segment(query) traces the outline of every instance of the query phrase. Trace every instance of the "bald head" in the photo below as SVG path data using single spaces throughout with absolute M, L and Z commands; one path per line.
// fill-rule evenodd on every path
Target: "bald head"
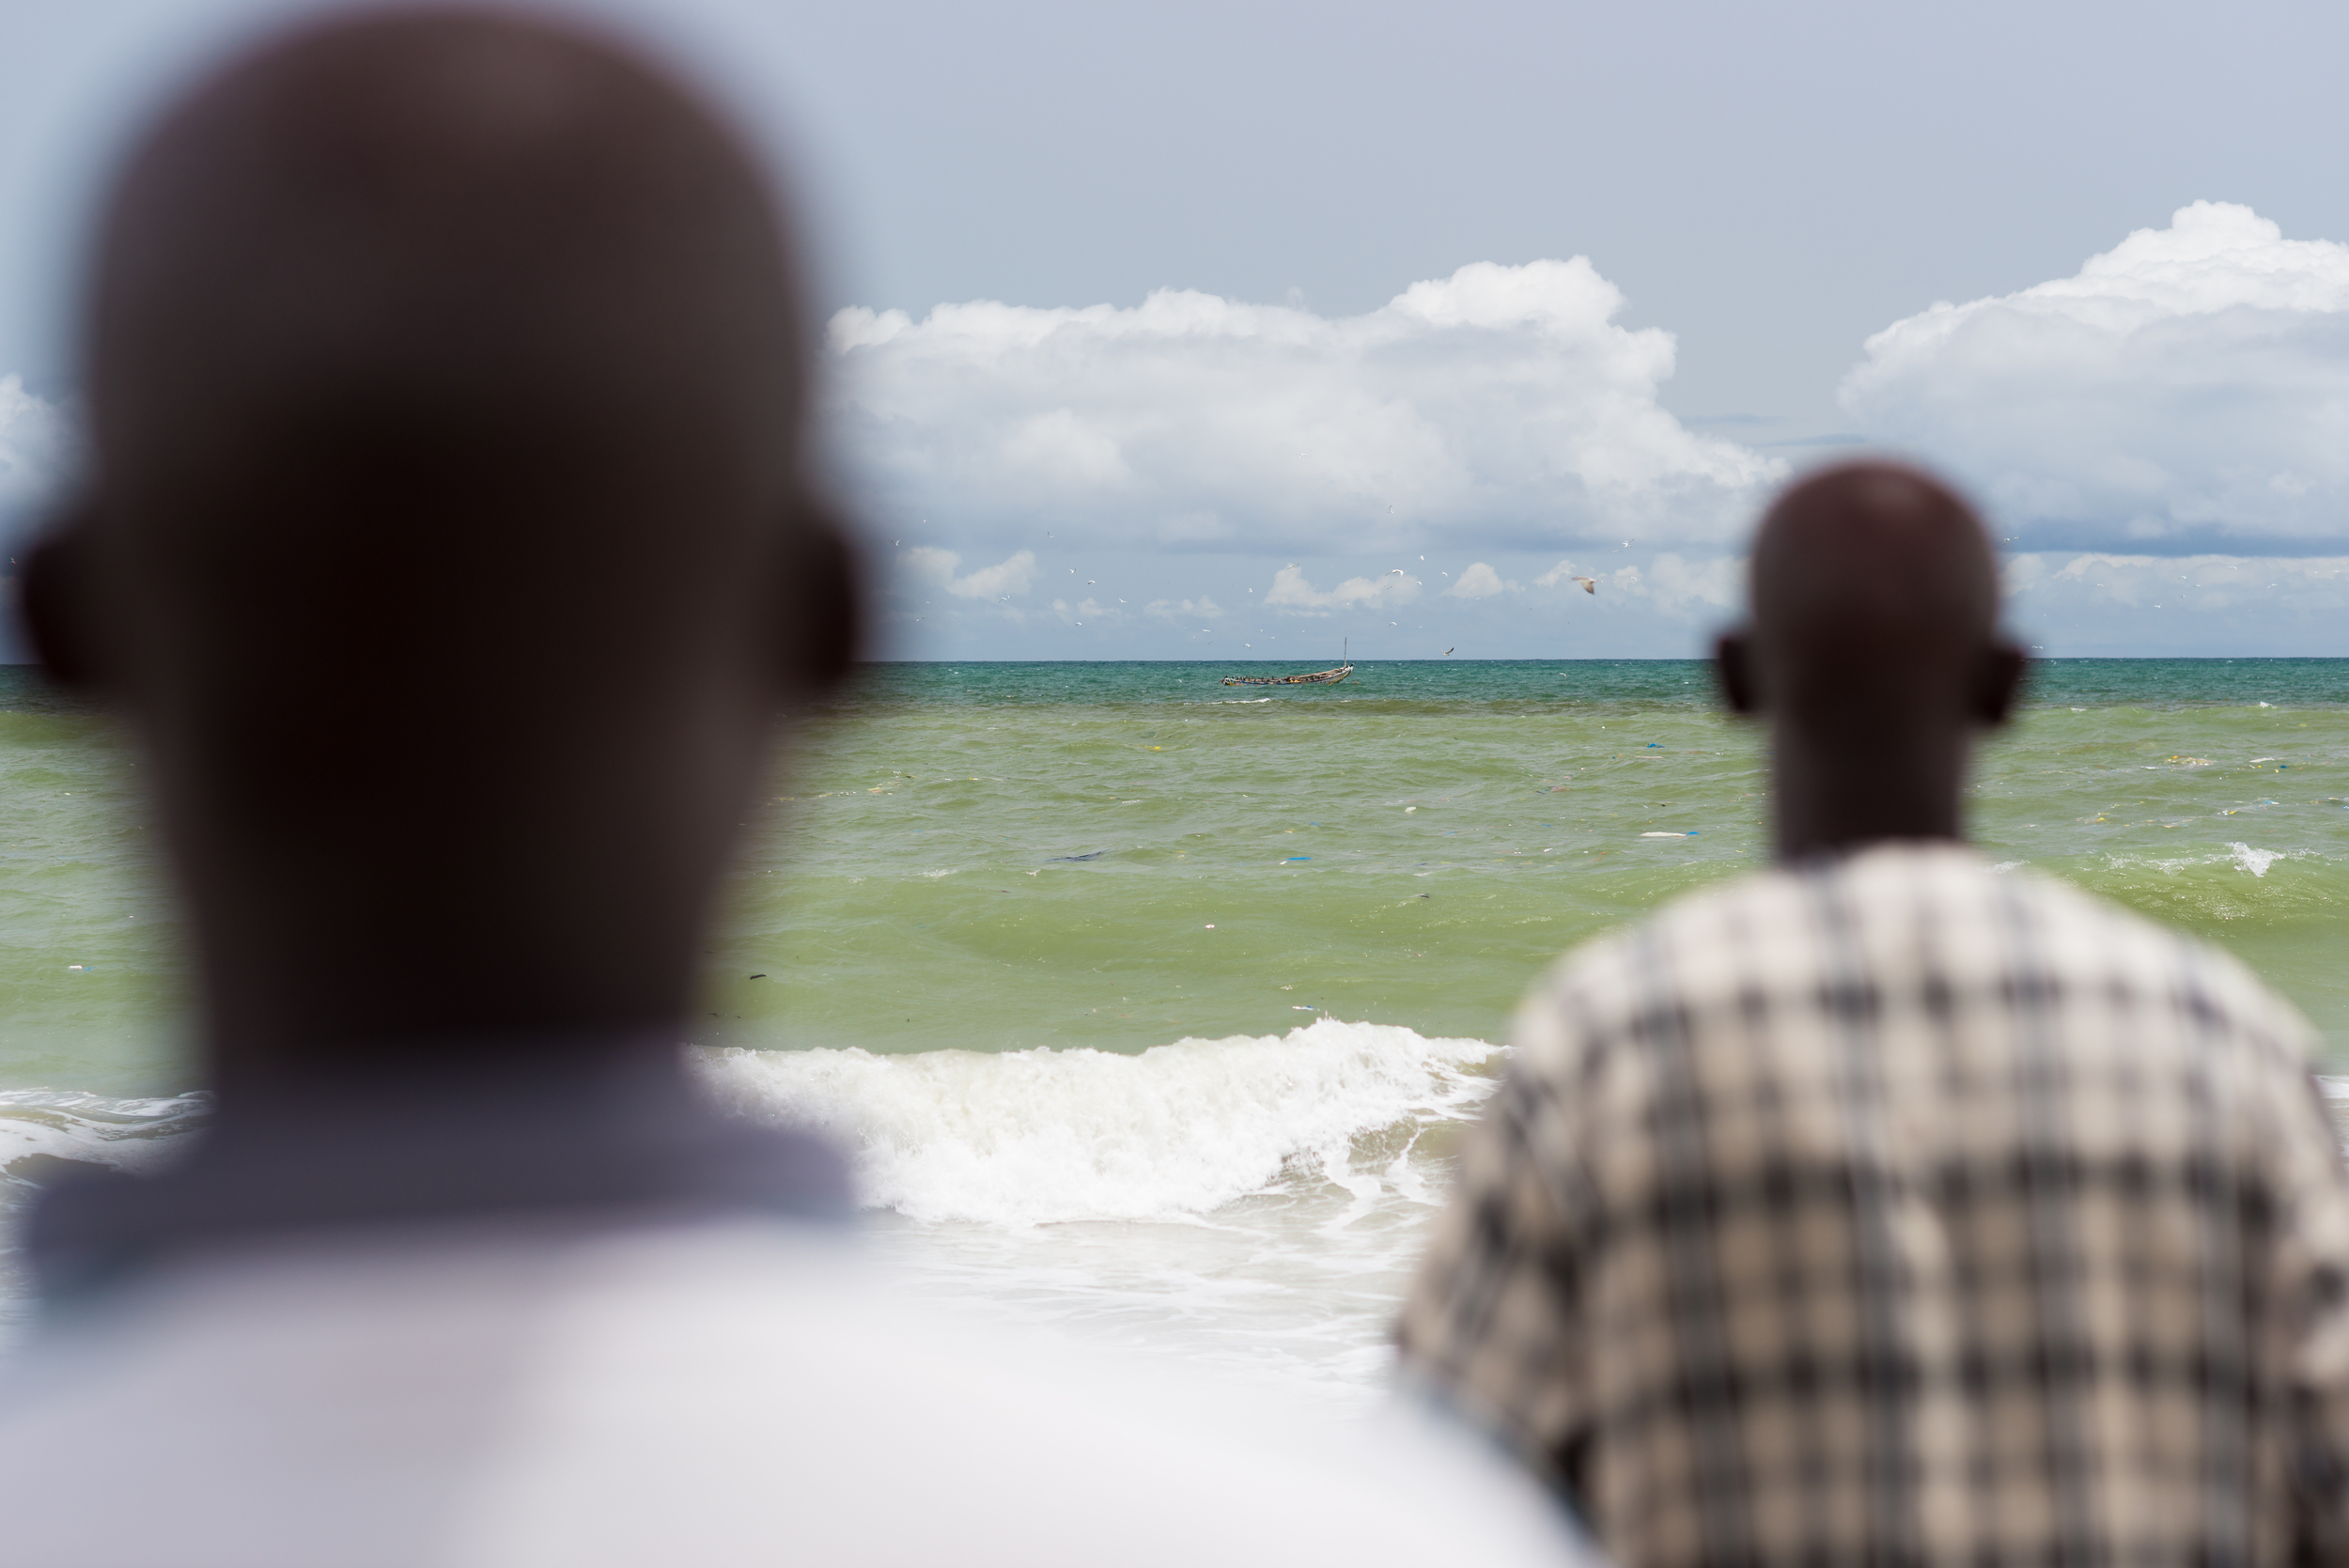
M 1998 639 L 1999 569 L 1985 530 L 1964 500 L 1931 475 L 1894 463 L 1860 462 L 1828 469 L 1790 487 L 1765 516 L 1751 551 L 1750 629 L 1723 639 L 1718 662 L 1733 708 L 1769 719 L 1781 762 L 1778 785 L 1781 846 L 1840 846 L 1875 838 L 1956 836 L 1956 802 L 1973 729 L 2003 721 L 2020 678 L 2021 656 Z
M 729 135 L 692 98 L 642 63 L 585 36 L 495 15 L 446 11 L 340 23 L 294 36 L 235 65 L 179 103 L 148 135 L 120 182 L 101 233 L 89 362 L 100 443 L 112 467 L 249 483 L 323 418 L 428 417 L 433 426 L 531 424 L 563 436 L 619 438 L 603 461 L 682 460 L 681 442 L 773 489 L 793 462 L 803 362 L 788 254 L 763 179 Z
M 55 534 L 26 572 L 27 620 L 52 668 L 94 686 L 130 712 L 145 742 L 212 970 L 323 976 L 343 1032 L 552 1026 L 558 1015 L 678 1012 L 705 904 L 756 771 L 776 701 L 825 684 L 850 658 L 856 594 L 844 540 L 805 482 L 806 340 L 788 240 L 763 175 L 715 116 L 662 72 L 591 35 L 488 11 L 436 9 L 330 22 L 281 38 L 201 84 L 163 116 L 129 163 L 101 227 L 87 341 L 98 485 L 83 513 Z M 369 1010 L 350 951 L 371 943 L 407 969 L 415 1007 Z
M 1882 463 L 1858 463 L 1829 469 L 1792 486 L 1766 513 L 1752 548 L 1750 598 L 1754 638 L 1784 686 L 1782 701 L 1801 705 L 1843 703 L 1846 694 L 1889 680 L 1914 682 L 1935 668 L 1970 662 L 1989 642 L 1998 614 L 1997 567 L 1985 532 L 1968 506 L 1944 485 L 1916 470 Z

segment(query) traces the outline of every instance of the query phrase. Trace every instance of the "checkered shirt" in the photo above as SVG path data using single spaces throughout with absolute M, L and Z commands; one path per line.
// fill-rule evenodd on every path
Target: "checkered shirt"
M 2309 1026 L 2228 957 L 2039 877 L 1994 872 L 1962 846 L 1903 845 L 1739 879 L 1568 955 L 1523 1006 L 1507 1075 L 1462 1155 L 1456 1190 L 1402 1314 L 1398 1337 L 1414 1373 L 1523 1445 L 1579 1503 L 1602 1542 L 1629 1568 L 2243 1568 L 2349 1560 L 2343 1462 L 2349 1458 L 2349 1198 L 2330 1122 L 2308 1072 Z

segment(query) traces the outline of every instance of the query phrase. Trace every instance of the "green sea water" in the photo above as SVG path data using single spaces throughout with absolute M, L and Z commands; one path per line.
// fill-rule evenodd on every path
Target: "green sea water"
M 1766 857 L 1763 737 L 1719 713 L 1704 665 L 1688 661 L 1438 662 L 1369 665 L 1333 688 L 1222 688 L 1230 664 L 881 664 L 802 734 L 749 839 L 710 956 L 699 1043 L 776 1048 L 860 1047 L 876 1053 L 1084 1047 L 1129 1054 L 1177 1039 L 1274 1034 L 1318 1016 L 1494 1041 L 1532 975 L 1563 948 Z M 2333 1065 L 2349 1054 L 2349 660 L 2054 660 L 2038 667 L 2021 717 L 1983 748 L 1970 800 L 1974 838 L 1994 862 L 2029 863 L 2230 948 L 2296 1002 L 2323 1031 Z M 193 1081 L 181 1032 L 187 976 L 136 789 L 137 768 L 103 721 L 48 692 L 28 671 L 0 669 L 0 1086 L 134 1095 L 173 1093 Z
M 720 1099 L 747 1115 L 817 1126 L 850 1155 L 869 1215 L 863 1234 L 911 1293 L 1032 1332 L 1081 1336 L 1346 1412 L 1375 1405 L 1388 1371 L 1392 1318 L 1450 1179 L 1451 1149 L 1490 1089 L 1509 1011 L 1537 970 L 1566 946 L 1766 858 L 1763 738 L 1719 714 L 1704 667 L 1685 661 L 1369 664 L 1340 688 L 1224 688 L 1213 664 L 883 665 L 802 731 L 747 840 L 708 957 L 696 1058 Z M 1976 839 L 1997 864 L 2029 863 L 2232 948 L 2323 1027 L 2330 1066 L 2349 1064 L 2349 661 L 2061 661 L 2040 666 L 2020 721 L 1984 748 L 1971 800 Z M 209 1114 L 183 1042 L 188 977 L 129 756 L 101 720 L 0 670 L 0 1224 L 63 1157 L 152 1168 Z M 26 1321 L 21 1261 L 0 1244 L 0 1340 Z

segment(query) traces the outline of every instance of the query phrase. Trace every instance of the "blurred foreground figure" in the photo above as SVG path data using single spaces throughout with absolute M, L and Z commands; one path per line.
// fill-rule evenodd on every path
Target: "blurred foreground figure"
M 714 891 L 768 757 L 776 715 L 837 680 L 854 652 L 857 592 L 849 550 L 803 476 L 807 359 L 786 244 L 757 171 L 688 96 L 612 47 L 543 23 L 443 11 L 319 24 L 244 59 L 169 113 L 131 163 L 102 230 L 88 356 L 98 482 L 27 567 L 24 611 L 45 660 L 127 716 L 193 920 L 216 1122 L 179 1166 L 54 1187 L 28 1228 L 44 1318 L 0 1388 L 0 1491 L 8 1560 L 30 1563 L 1244 1563 L 1556 1560 L 1537 1500 L 1496 1527 L 1474 1467 L 1405 1439 L 1311 1456 L 1013 1359 L 883 1300 L 848 1253 L 845 1172 L 826 1147 L 723 1121 L 703 1103 L 679 1050 Z
M 1921 474 L 1872 463 L 1831 471 L 1794 486 L 1765 520 L 1751 557 L 1751 628 L 1718 649 L 1730 706 L 1770 725 L 1778 867 L 1695 895 L 1563 961 L 1522 1007 L 1510 1072 L 1464 1155 L 1459 1187 L 1405 1311 L 1399 1335 L 1418 1375 L 1511 1436 L 1579 1502 L 1603 1545 L 1630 1568 L 2259 1567 L 2342 1560 L 2343 1461 L 2349 1458 L 2349 1191 L 2307 1061 L 2311 1031 L 2232 959 L 2029 872 L 1992 867 L 1961 843 L 1961 795 L 1973 733 L 2006 719 L 2024 663 L 1996 634 L 1998 572 L 1983 531 L 1960 500 Z

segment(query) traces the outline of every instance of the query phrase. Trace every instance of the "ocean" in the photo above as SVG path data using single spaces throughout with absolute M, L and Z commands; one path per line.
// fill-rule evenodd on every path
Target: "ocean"
M 883 664 L 799 732 L 735 876 L 692 1038 L 716 1093 L 744 1114 L 821 1125 L 854 1152 L 868 1207 L 868 1239 L 920 1289 L 1024 1333 L 1098 1339 L 1347 1411 L 1374 1399 L 1386 1365 L 1385 1332 L 1463 1131 L 1494 1081 L 1517 999 L 1555 955 L 1688 890 L 1766 861 L 1763 739 L 1722 714 L 1697 661 L 1436 661 L 1365 665 L 1337 688 L 1223 688 L 1220 676 L 1288 668 L 1215 663 Z M 2318 1025 L 2330 1071 L 2349 1064 L 2349 660 L 2051 660 L 2037 666 L 2019 719 L 1983 748 L 1970 800 L 1973 838 L 1994 863 L 2053 874 L 2231 949 Z M 132 1164 L 161 1159 L 206 1113 L 181 1031 L 186 972 L 130 759 L 102 721 L 0 667 L 0 1203 L 21 1204 L 48 1154 Z M 0 1326 L 23 1321 L 22 1281 L 0 1253 Z

